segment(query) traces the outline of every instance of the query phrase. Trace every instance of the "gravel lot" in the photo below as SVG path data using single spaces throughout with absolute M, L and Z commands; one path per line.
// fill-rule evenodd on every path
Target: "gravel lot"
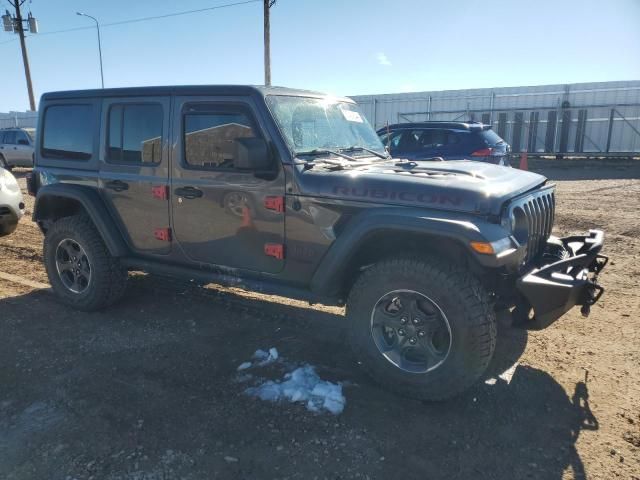
M 557 168 L 545 173 L 558 180 L 557 234 L 582 233 L 594 226 L 607 231 L 605 252 L 613 259 L 600 279 L 608 291 L 587 320 L 574 310 L 546 331 L 524 333 L 501 322 L 497 355 L 486 377 L 498 380 L 480 384 L 461 397 L 443 404 L 427 404 L 398 397 L 375 386 L 355 365 L 344 342 L 342 310 L 211 286 L 205 288 L 161 278 L 133 274 L 126 300 L 107 311 L 86 315 L 59 305 L 47 291 L 0 278 L 0 479 L 285 479 L 405 478 L 409 479 L 494 478 L 499 479 L 640 478 L 640 169 L 594 169 L 577 174 Z M 299 404 L 271 404 L 242 394 L 248 384 L 238 381 L 237 366 L 251 357 L 255 349 L 275 347 L 288 362 L 314 364 L 323 379 L 343 382 L 347 405 L 342 415 L 312 413 Z M 14 235 L 0 239 L 0 271 L 37 282 L 47 282 L 41 260 L 42 236 L 27 215 Z M 274 379 L 282 375 L 282 365 L 274 364 L 253 373 Z M 518 361 L 510 381 L 496 377 Z

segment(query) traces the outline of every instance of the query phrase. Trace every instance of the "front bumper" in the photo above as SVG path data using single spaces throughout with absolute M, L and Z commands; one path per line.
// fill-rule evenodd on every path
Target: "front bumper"
M 547 327 L 576 305 L 582 306 L 582 314 L 587 317 L 591 306 L 602 297 L 604 290 L 597 282 L 598 275 L 608 262 L 608 258 L 600 253 L 603 245 L 604 233 L 599 230 L 590 230 L 589 235 L 568 237 L 549 242 L 545 257 L 555 256 L 559 260 L 535 268 L 518 279 L 516 285 L 517 289 L 534 312 L 529 327 L 539 329 Z

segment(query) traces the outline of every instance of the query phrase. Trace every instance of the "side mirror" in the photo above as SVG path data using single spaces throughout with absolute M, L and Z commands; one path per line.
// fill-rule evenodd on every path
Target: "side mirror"
M 261 171 L 268 170 L 271 166 L 271 157 L 268 146 L 266 141 L 260 138 L 238 138 L 234 140 L 235 147 L 234 164 L 235 168 L 242 170 Z
M 23 139 L 19 139 L 18 141 L 18 145 L 20 145 L 29 146 L 29 142 L 27 140 Z

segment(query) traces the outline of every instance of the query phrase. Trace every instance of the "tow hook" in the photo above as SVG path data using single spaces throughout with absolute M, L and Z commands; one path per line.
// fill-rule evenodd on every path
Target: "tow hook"
M 597 302 L 600 298 L 604 292 L 604 288 L 595 282 L 591 282 L 587 288 L 587 297 L 581 307 L 581 313 L 583 317 L 587 317 L 590 313 L 591 306 Z

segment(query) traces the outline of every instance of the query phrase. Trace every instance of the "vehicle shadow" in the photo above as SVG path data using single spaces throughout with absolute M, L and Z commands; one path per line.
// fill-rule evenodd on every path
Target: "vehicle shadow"
M 400 397 L 372 383 L 355 363 L 344 342 L 344 316 L 330 309 L 319 310 L 229 291 L 202 289 L 189 284 L 136 275 L 123 302 L 104 312 L 86 314 L 68 309 L 42 291 L 0 299 L 0 325 L 5 343 L 0 355 L 0 478 L 51 478 L 51 472 L 60 472 L 59 478 L 230 478 L 406 478 L 410 479 L 493 478 L 499 479 L 530 478 L 561 479 L 568 468 L 575 478 L 588 478 L 575 444 L 582 430 L 598 430 L 598 423 L 589 407 L 588 379 L 578 382 L 567 392 L 550 374 L 530 366 L 517 365 L 511 378 L 498 376 L 516 362 L 527 344 L 527 332 L 501 326 L 496 354 L 484 380 L 462 396 L 444 403 L 426 403 Z M 236 368 L 257 349 L 275 346 L 287 362 L 314 364 L 322 378 L 345 382 L 346 409 L 340 417 L 310 413 L 300 404 L 272 404 L 246 396 Z M 285 363 L 250 371 L 255 378 L 282 378 Z

